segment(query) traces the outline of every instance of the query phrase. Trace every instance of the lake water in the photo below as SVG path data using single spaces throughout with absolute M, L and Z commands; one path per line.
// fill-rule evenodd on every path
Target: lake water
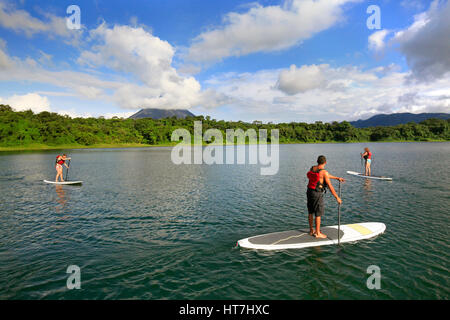
M 56 186 L 43 183 L 43 179 L 55 179 L 54 160 L 59 151 L 41 152 L 0 153 L 0 299 L 450 299 L 449 256 L 450 239 L 449 234 L 450 175 L 448 164 L 450 143 L 377 143 L 368 145 L 374 154 L 371 174 L 392 176 L 393 182 L 369 180 L 346 175 L 347 170 L 361 171 L 360 153 L 367 144 L 308 144 L 280 146 L 280 167 L 277 175 L 261 176 L 259 165 L 173 165 L 170 156 L 171 148 L 64 150 L 73 158 L 68 179 L 85 181 L 82 186 Z M 321 153 L 327 156 L 329 173 L 348 178 L 342 189 L 341 224 L 376 221 L 386 223 L 386 232 L 376 238 L 351 244 L 271 252 L 250 250 L 236 247 L 237 240 L 259 234 L 307 227 L 306 192 L 306 173 Z M 66 286 L 68 265 L 78 265 L 81 270 L 81 290 L 68 290 Z M 328 192 L 323 225 L 337 225 L 337 203 Z M 381 290 L 371 290 L 366 287 L 369 265 L 379 266 L 381 274 Z

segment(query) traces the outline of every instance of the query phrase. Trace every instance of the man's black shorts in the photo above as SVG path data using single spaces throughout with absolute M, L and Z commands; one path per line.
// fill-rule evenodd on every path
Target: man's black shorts
M 323 215 L 324 211 L 324 209 L 323 192 L 316 191 L 312 189 L 308 188 L 307 193 L 307 202 L 308 212 L 309 214 L 313 214 L 317 217 L 321 217 Z

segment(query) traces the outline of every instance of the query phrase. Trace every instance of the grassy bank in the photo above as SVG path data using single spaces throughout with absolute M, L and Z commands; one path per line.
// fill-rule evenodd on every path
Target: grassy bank
M 118 144 L 96 144 L 87 146 L 85 145 L 74 144 L 52 145 L 36 144 L 17 146 L 0 146 L 0 152 L 11 151 L 31 151 L 52 150 L 75 149 L 89 149 L 112 148 L 126 148 L 147 147 L 170 146 L 173 144 L 152 145 L 148 144 L 130 143 L 120 143 Z
M 188 141 L 194 141 L 194 123 L 201 123 L 202 134 L 217 136 L 219 144 L 227 137 L 230 129 L 235 134 L 239 132 L 247 135 L 246 141 L 261 138 L 260 134 L 269 133 L 275 129 L 279 131 L 279 143 L 284 144 L 317 143 L 346 143 L 436 141 L 450 141 L 450 120 L 434 119 L 429 119 L 419 123 L 411 123 L 388 127 L 383 126 L 364 128 L 356 128 L 346 121 L 341 122 L 323 123 L 319 121 L 314 123 L 290 122 L 291 123 L 265 124 L 246 123 L 241 121 L 220 121 L 201 116 L 179 119 L 175 118 L 155 119 L 148 118 L 142 119 L 136 119 L 72 118 L 54 113 L 44 112 L 35 115 L 31 110 L 17 112 L 8 106 L 0 105 L 0 151 L 43 150 L 90 148 L 115 148 L 165 146 L 172 146 L 178 143 L 172 141 L 172 137 L 179 135 Z M 176 132 L 177 128 L 185 130 Z M 271 138 L 270 133 L 267 138 Z
M 174 143 L 154 144 L 124 143 L 112 144 L 97 144 L 86 146 L 87 145 L 72 144 L 54 145 L 34 144 L 18 146 L 0 146 L 0 152 L 23 151 L 34 151 L 57 150 L 84 149 L 118 148 L 132 148 L 155 147 L 171 147 L 177 145 L 179 142 L 172 142 Z M 314 144 L 347 143 L 384 143 L 389 142 L 400 143 L 423 142 L 449 142 L 445 140 L 430 139 L 421 141 L 411 140 L 397 140 L 375 141 L 353 141 L 349 142 L 335 141 L 329 141 L 307 142 L 300 141 L 280 142 L 281 145 L 286 144 Z M 223 145 L 221 144 L 208 144 L 211 145 Z M 209 145 L 204 143 L 203 145 Z

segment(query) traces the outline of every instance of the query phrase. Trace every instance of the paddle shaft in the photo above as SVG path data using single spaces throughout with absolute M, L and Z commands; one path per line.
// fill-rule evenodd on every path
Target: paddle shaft
M 342 205 L 338 204 L 338 245 L 340 245 L 340 210 L 341 206 Z M 339 189 L 338 194 L 339 192 L 339 198 L 341 198 L 341 182 L 339 179 Z
M 66 182 L 68 178 L 68 174 L 70 166 L 70 159 L 68 162 L 68 167 L 66 171 L 66 176 L 65 180 Z

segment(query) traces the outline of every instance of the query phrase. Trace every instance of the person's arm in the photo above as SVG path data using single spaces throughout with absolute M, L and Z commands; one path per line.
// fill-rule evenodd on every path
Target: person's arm
M 342 202 L 342 201 L 339 197 L 334 189 L 334 188 L 331 183 L 329 175 L 327 171 L 325 171 L 324 174 L 324 179 L 330 190 L 333 195 L 336 199 L 336 200 L 340 205 Z
M 66 160 L 71 160 L 71 158 L 66 157 L 65 161 L 68 161 Z M 67 167 L 65 168 L 69 168 L 69 167 L 66 163 L 66 162 L 63 164 Z
M 345 182 L 345 179 L 340 177 L 336 177 L 331 175 L 328 173 L 329 178 L 332 179 L 339 180 L 341 182 Z

